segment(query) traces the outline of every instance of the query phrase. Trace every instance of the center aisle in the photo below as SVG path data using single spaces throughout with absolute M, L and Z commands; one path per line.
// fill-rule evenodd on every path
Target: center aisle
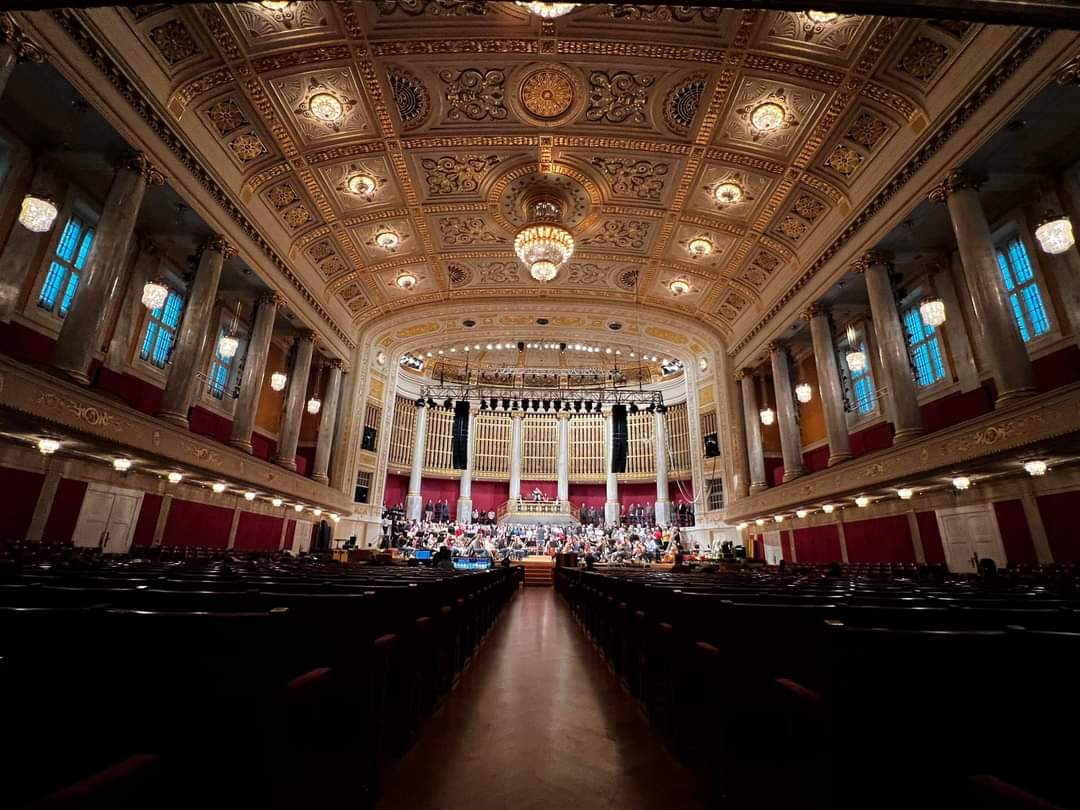
M 672 758 L 574 622 L 571 614 L 552 589 L 526 589 L 509 604 L 472 666 L 406 757 L 387 775 L 378 809 L 427 808 L 434 810 L 523 810 L 527 808 L 620 808 L 704 808 L 689 772 Z

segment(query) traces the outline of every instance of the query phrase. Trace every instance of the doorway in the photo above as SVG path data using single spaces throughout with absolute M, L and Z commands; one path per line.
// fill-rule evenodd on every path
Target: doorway
M 967 574 L 977 573 L 977 561 L 984 558 L 993 559 L 998 568 L 1003 568 L 1007 562 L 994 510 L 992 503 L 937 510 L 936 515 L 949 572 Z
M 129 551 L 137 517 L 143 496 L 141 492 L 121 489 L 90 483 L 87 488 L 74 532 L 73 543 L 77 547 L 101 548 L 105 554 L 125 554 Z

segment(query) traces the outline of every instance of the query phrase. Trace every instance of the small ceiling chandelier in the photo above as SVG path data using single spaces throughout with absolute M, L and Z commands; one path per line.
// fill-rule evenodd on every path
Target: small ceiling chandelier
M 406 271 L 401 273 L 396 279 L 395 282 L 398 287 L 404 290 L 411 290 L 419 282 L 415 274 Z
M 370 201 L 373 198 L 378 185 L 377 179 L 368 173 L 359 172 L 349 176 L 346 181 L 346 186 L 349 192 L 355 195 L 363 197 Z
M 795 387 L 795 395 L 798 402 L 805 404 L 811 402 L 813 397 L 813 391 L 812 386 L 807 383 L 801 383 Z
M 1045 475 L 1048 469 L 1048 465 L 1047 462 L 1040 460 L 1031 460 L 1024 463 L 1024 469 L 1031 477 L 1039 477 Z
M 319 394 L 321 387 L 321 376 L 322 366 L 320 362 L 317 369 L 313 396 L 306 402 L 306 409 L 309 414 L 316 415 L 320 412 L 322 403 Z
M 308 109 L 315 118 L 328 123 L 337 122 L 344 114 L 344 107 L 341 101 L 335 95 L 325 92 L 320 92 L 311 96 L 308 102 Z
M 760 527 L 764 526 L 766 521 L 762 518 L 759 518 L 755 520 L 755 525 L 759 527 Z
M 165 303 L 168 297 L 169 289 L 162 281 L 156 279 L 147 282 L 144 286 L 142 291 L 141 302 L 147 309 L 152 310 L 160 309 Z
M 238 298 L 235 308 L 230 329 L 219 338 L 218 349 L 218 354 L 225 359 L 230 359 L 236 356 L 239 346 L 239 330 L 238 332 L 240 302 Z
M 869 497 L 865 496 L 859 496 L 855 498 L 855 502 L 856 506 L 860 508 L 864 508 L 868 506 L 871 501 Z
M 175 471 L 168 473 L 167 478 L 170 484 L 178 484 L 183 478 L 183 474 Z
M 257 496 L 254 491 L 245 491 L 244 496 L 245 500 L 250 501 L 254 501 Z
M 776 130 L 783 126 L 787 115 L 784 107 L 772 100 L 759 105 L 753 109 L 750 115 L 750 122 L 755 129 L 761 132 L 768 132 Z
M 824 504 L 822 507 L 822 511 L 826 514 L 832 514 L 835 509 L 835 505 L 831 504 Z
M 303 512 L 303 508 L 304 509 L 303 505 L 298 503 L 293 506 L 294 510 L 298 513 Z
M 517 234 L 514 241 L 515 252 L 519 259 L 528 269 L 533 278 L 541 282 L 552 281 L 557 275 L 559 270 L 572 256 L 575 244 L 573 236 L 560 222 L 562 214 L 562 203 L 555 197 L 546 194 L 533 197 L 525 205 L 530 220 Z
M 50 455 L 56 452 L 60 447 L 59 441 L 51 438 L 43 438 L 38 440 L 37 447 L 38 451 L 43 455 Z
M 858 349 L 860 345 L 856 331 L 853 325 L 847 326 L 847 338 L 849 349 L 845 357 L 848 368 L 853 373 L 859 373 L 865 370 L 866 366 L 866 356 L 864 352 Z
M 275 11 L 282 11 L 290 6 L 294 0 L 260 0 L 260 5 L 268 10 Z
M 713 191 L 713 197 L 718 204 L 725 205 L 730 205 L 740 202 L 744 196 L 744 192 L 741 186 L 732 182 L 724 182 L 715 187 Z
M 759 415 L 761 422 L 764 426 L 770 426 L 774 424 L 775 420 L 775 412 L 769 407 L 767 406 L 761 409 Z
M 932 297 L 924 299 L 919 308 L 920 314 L 924 323 L 932 328 L 936 328 L 942 325 L 946 320 L 946 312 L 945 305 L 942 299 L 938 297 Z
M 27 193 L 22 202 L 18 219 L 19 223 L 32 232 L 39 233 L 47 232 L 52 226 L 58 214 L 58 210 L 54 201 L 49 196 Z
M 374 238 L 375 243 L 381 248 L 387 251 L 392 252 L 396 250 L 400 244 L 400 236 L 395 232 L 391 230 L 385 230 L 376 234 Z
M 283 500 L 278 497 L 273 497 L 271 500 L 272 507 L 279 508 L 283 505 Z
M 1064 253 L 1075 244 L 1075 238 L 1071 220 L 1063 214 L 1055 214 L 1048 212 L 1035 231 L 1035 235 L 1043 252 L 1053 255 Z
M 271 389 L 277 392 L 284 390 L 287 382 L 287 374 L 277 371 L 272 373 L 270 381 L 270 385 Z
M 795 514 L 797 518 L 802 519 L 806 518 L 810 512 L 806 509 L 797 509 Z
M 960 476 L 952 479 L 952 484 L 955 489 L 959 491 L 963 491 L 969 489 L 971 486 L 971 481 L 969 477 Z
M 581 5 L 580 3 L 568 2 L 556 2 L 548 0 L 516 0 L 516 5 L 526 9 L 533 15 L 546 19 L 554 19 L 565 15 L 571 12 Z
M 132 464 L 131 459 L 121 457 L 113 460 L 112 462 L 114 469 L 120 472 L 126 472 L 131 469 Z
M 902 500 L 909 500 L 913 497 L 914 491 L 910 488 L 898 488 L 897 493 L 898 497 Z
M 216 494 L 220 494 L 224 492 L 226 488 L 226 484 L 219 482 L 214 482 L 211 487 L 212 491 Z
M 712 254 L 714 250 L 714 245 L 707 237 L 697 237 L 689 241 L 687 246 L 688 250 L 693 257 L 700 258 L 708 256 Z
M 677 278 L 670 281 L 668 285 L 670 292 L 676 297 L 684 295 L 690 292 L 691 286 L 687 280 L 681 278 Z
M 819 24 L 822 24 L 834 21 L 836 19 L 840 16 L 838 12 L 829 12 L 810 10 L 806 12 L 807 18 L 812 22 Z

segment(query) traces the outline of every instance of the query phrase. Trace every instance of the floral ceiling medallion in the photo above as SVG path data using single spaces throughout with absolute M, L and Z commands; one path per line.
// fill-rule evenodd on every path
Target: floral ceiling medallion
M 356 100 L 338 92 L 314 77 L 309 79 L 306 97 L 295 110 L 298 115 L 326 126 L 336 132 L 340 131 L 342 123 L 357 104 Z

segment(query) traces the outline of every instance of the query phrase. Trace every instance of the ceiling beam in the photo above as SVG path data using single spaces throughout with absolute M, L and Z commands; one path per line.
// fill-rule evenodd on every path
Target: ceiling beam
M 877 15 L 917 18 L 960 19 L 979 22 L 1076 30 L 1080 30 L 1080 15 L 1077 11 L 1075 0 L 721 0 L 722 5 L 733 8 L 751 8 L 800 11 L 812 9 L 850 14 Z M 30 11 L 61 8 L 89 8 L 121 5 L 117 0 L 0 0 L 0 11 Z M 681 0 L 682 5 L 715 6 L 718 0 Z M 206 0 L 173 0 L 173 5 L 189 5 Z M 222 4 L 245 2 L 249 0 L 219 0 Z

